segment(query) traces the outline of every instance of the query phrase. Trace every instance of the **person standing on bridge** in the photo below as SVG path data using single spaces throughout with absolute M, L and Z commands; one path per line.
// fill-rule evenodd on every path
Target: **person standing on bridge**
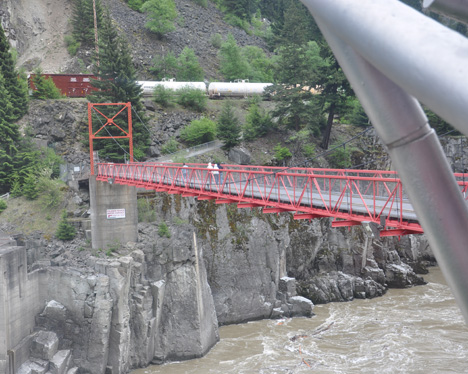
M 221 162 L 218 163 L 219 175 L 219 179 L 221 183 L 222 185 L 223 183 L 223 176 L 222 169 L 224 169 L 224 167 L 223 167 Z
M 188 179 L 187 178 L 187 174 L 188 170 L 187 169 L 188 167 L 184 161 L 183 166 L 182 172 L 184 181 L 184 186 L 187 187 L 187 183 Z
M 212 172 L 214 176 L 215 182 L 218 187 L 219 183 L 219 168 L 217 163 L 214 163 L 213 170 L 213 172 Z
M 207 169 L 209 169 L 207 175 L 207 185 L 210 189 L 211 187 L 211 176 L 212 178 L 211 172 L 213 168 L 212 164 L 211 163 L 210 161 L 207 166 Z

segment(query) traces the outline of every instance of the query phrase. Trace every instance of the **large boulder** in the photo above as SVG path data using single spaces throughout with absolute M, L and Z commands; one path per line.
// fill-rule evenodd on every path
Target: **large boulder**
M 228 157 L 230 161 L 234 164 L 236 164 L 245 165 L 250 164 L 251 159 L 251 155 L 250 154 L 246 149 L 242 148 L 232 148 L 229 152 Z

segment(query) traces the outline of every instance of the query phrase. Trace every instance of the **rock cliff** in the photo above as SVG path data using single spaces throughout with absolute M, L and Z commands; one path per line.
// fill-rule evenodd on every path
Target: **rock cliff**
M 37 299 L 43 306 L 36 315 L 35 330 L 47 332 L 49 337 L 43 345 L 53 347 L 40 357 L 31 355 L 21 368 L 23 373 L 32 372 L 37 365 L 50 368 L 57 361 L 70 369 L 93 373 L 127 373 L 130 369 L 164 361 L 189 359 L 202 356 L 219 340 L 218 325 L 244 322 L 258 319 L 313 315 L 313 303 L 344 301 L 382 295 L 388 287 L 405 287 L 423 283 L 406 262 L 422 266 L 434 260 L 423 238 L 410 237 L 400 240 L 367 238 L 362 228 L 342 229 L 331 228 L 329 219 L 300 222 L 293 220 L 289 214 L 265 215 L 255 209 L 239 209 L 233 205 L 219 205 L 212 201 L 200 201 L 175 195 L 160 195 L 153 200 L 156 222 L 139 224 L 139 241 L 110 248 L 107 253 L 49 244 L 43 239 L 26 241 L 26 247 L 18 247 L 29 261 L 30 282 L 40 283 L 41 292 Z M 27 336 L 31 344 L 37 344 L 38 336 L 35 332 Z M 169 232 L 161 236 L 158 228 L 164 222 Z

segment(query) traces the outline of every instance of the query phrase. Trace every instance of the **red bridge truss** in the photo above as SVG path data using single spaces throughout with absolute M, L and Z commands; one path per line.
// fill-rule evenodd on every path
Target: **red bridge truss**
M 353 226 L 371 222 L 371 228 L 381 236 L 396 236 L 424 233 L 413 208 L 406 195 L 396 171 L 324 169 L 226 165 L 221 170 L 207 169 L 205 164 L 187 164 L 188 168 L 179 163 L 133 163 L 125 164 L 99 163 L 96 180 L 112 183 L 124 184 L 171 194 L 195 197 L 199 200 L 216 200 L 216 204 L 236 203 L 239 208 L 263 207 L 263 213 L 295 212 L 294 219 L 310 219 L 324 217 L 333 217 L 332 227 Z M 465 197 L 468 185 L 464 174 L 458 173 L 455 176 L 462 192 Z

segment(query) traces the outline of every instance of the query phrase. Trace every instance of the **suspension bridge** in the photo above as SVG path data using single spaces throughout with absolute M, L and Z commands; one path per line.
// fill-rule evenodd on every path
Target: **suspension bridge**
M 226 165 L 221 169 L 207 169 L 207 164 L 187 164 L 185 168 L 181 163 L 130 163 L 126 164 L 98 163 L 96 180 L 111 183 L 122 184 L 172 194 L 179 194 L 185 197 L 194 197 L 200 200 L 215 200 L 216 204 L 237 204 L 237 208 L 262 208 L 263 213 L 293 212 L 294 219 L 310 219 L 326 217 L 333 218 L 332 227 L 347 227 L 369 223 L 372 231 L 381 237 L 423 233 L 416 214 L 395 171 L 327 169 Z M 454 174 L 461 191 L 465 196 L 468 186 L 463 174 Z

